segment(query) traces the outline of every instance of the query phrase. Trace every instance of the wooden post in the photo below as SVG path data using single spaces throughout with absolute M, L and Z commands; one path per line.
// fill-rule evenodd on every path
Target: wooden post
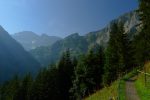
M 144 67 L 144 72 L 145 72 L 144 76 L 145 88 L 146 86 L 146 67 Z

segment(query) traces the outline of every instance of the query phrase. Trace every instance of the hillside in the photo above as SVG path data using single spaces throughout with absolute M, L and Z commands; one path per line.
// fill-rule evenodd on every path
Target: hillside
M 27 50 L 28 50 L 34 49 L 41 46 L 50 46 L 56 42 L 57 41 L 61 39 L 60 37 L 52 36 L 48 36 L 47 34 L 37 35 L 36 33 L 28 31 L 22 31 L 24 32 L 19 32 L 12 35 L 13 38 L 17 41 Z
M 129 73 L 128 73 L 127 77 L 129 77 L 125 79 L 129 80 L 127 79 L 130 77 L 136 78 L 136 80 L 134 79 L 135 80 L 131 80 L 128 82 L 133 82 L 134 84 L 132 85 L 135 85 L 135 89 L 137 92 L 137 94 L 133 93 L 131 92 L 133 91 L 131 91 L 133 87 L 130 87 L 128 90 L 130 91 L 126 91 L 126 92 L 130 92 L 129 93 L 128 95 L 126 95 L 125 92 L 125 88 L 125 84 L 121 86 L 120 89 L 122 88 L 123 89 L 119 92 L 120 96 L 120 99 L 118 100 L 125 100 L 125 98 L 128 98 L 126 97 L 129 95 L 130 99 L 131 97 L 134 98 L 136 94 L 137 95 L 139 95 L 137 96 L 141 99 L 139 100 L 149 100 L 150 94 L 149 96 L 150 92 L 150 84 L 148 83 L 150 83 L 149 79 L 150 81 L 150 76 L 147 74 L 146 77 L 146 83 L 145 80 L 145 74 L 143 73 L 139 73 L 138 71 L 138 76 L 134 71 Z M 117 93 L 118 89 L 119 82 L 117 81 L 113 83 L 113 85 L 112 83 L 110 87 L 106 87 L 102 89 L 97 91 L 88 97 L 83 100 L 97 100 L 101 99 L 103 100 L 107 100 L 110 98 L 108 97 L 113 97 L 117 98 L 118 92 Z M 147 62 L 144 66 L 145 70 L 146 68 L 146 73 L 148 73 L 150 73 L 150 62 Z M 144 72 L 144 69 L 140 70 L 143 72 Z M 123 82 L 125 83 L 125 81 Z M 106 93 L 107 91 L 107 95 Z M 131 83 L 130 84 L 131 86 Z
M 133 39 L 133 38 L 137 33 L 138 35 L 138 27 L 135 26 L 138 24 L 139 24 L 139 18 L 137 12 L 133 11 L 125 14 L 112 21 L 104 28 L 100 30 L 88 33 L 83 36 L 80 36 L 78 33 L 72 34 L 63 39 L 58 41 L 52 45 L 47 47 L 41 47 L 31 50 L 30 52 L 42 65 L 47 66 L 48 64 L 56 62 L 60 57 L 63 51 L 64 52 L 68 47 L 71 51 L 73 56 L 78 56 L 81 54 L 86 53 L 89 49 L 94 48 L 95 48 L 99 45 L 105 47 L 107 46 L 107 43 L 109 39 L 109 32 L 111 31 L 111 27 L 114 22 L 118 23 L 119 24 L 120 22 L 124 24 L 124 26 L 126 34 L 128 34 L 129 39 Z
M 87 97 L 83 100 L 109 100 L 111 98 L 115 99 L 115 97 L 116 99 L 118 94 L 117 93 L 118 85 L 118 81 L 115 81 L 115 82 L 110 85 L 112 86 L 106 87 L 104 88 L 98 91 L 97 91 L 89 96 L 90 97 Z
M 0 63 L 0 82 L 2 82 L 9 79 L 15 75 L 17 74 L 21 76 L 22 76 L 30 72 L 32 72 L 34 75 L 38 69 L 39 71 L 40 65 L 29 53 L 25 51 L 23 47 L 17 42 L 0 26 L 0 60 L 1 58 Z

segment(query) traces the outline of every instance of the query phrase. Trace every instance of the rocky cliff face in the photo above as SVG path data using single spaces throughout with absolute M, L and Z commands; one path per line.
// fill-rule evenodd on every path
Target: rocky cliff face
M 137 34 L 138 34 L 139 28 L 136 26 L 140 23 L 138 13 L 134 11 L 132 12 L 130 12 L 125 14 L 121 16 L 116 19 L 112 20 L 106 27 L 98 31 L 92 32 L 89 33 L 85 35 L 85 36 L 89 42 L 91 42 L 99 44 L 103 46 L 106 46 L 109 39 L 109 32 L 110 34 L 112 24 L 115 22 L 119 24 L 120 22 L 124 24 L 125 33 L 128 34 L 129 38 L 129 39 L 133 39 L 133 36 Z M 93 36 L 93 40 L 97 40 L 95 41 L 91 41 L 90 38 L 92 38 Z

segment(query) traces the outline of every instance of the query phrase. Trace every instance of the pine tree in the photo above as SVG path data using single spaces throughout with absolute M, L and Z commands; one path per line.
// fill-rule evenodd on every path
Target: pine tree
M 134 60 L 132 58 L 133 54 L 132 56 L 131 51 L 130 42 L 128 38 L 127 33 L 125 33 L 123 23 L 119 23 L 118 28 L 118 33 L 117 40 L 116 38 L 118 45 L 117 43 L 118 47 L 117 49 L 119 50 L 117 52 L 119 56 L 118 60 L 119 59 L 118 65 L 119 63 L 119 72 L 121 72 L 122 74 L 122 72 L 130 70 L 132 66 L 132 62 L 130 61 Z
M 72 61 L 70 57 L 70 51 L 68 48 L 67 50 L 63 55 L 59 62 L 58 67 L 59 81 L 59 86 L 60 94 L 59 96 L 65 100 L 69 100 L 70 95 L 69 91 L 72 86 L 72 78 L 74 75 L 73 76 L 74 72 L 74 67 Z
M 46 91 L 44 90 L 45 88 L 45 84 L 47 83 L 46 79 L 47 81 L 47 71 L 48 70 L 44 69 L 40 71 L 35 79 L 31 88 L 30 100 L 44 100 L 42 99 L 46 100 L 48 99 L 44 99 L 47 97 L 45 97 L 46 95 Z
M 102 83 L 103 79 L 102 81 L 102 76 L 104 73 L 104 67 L 105 59 L 104 48 L 100 46 L 99 45 L 97 52 L 95 53 L 96 59 L 95 57 L 95 62 L 97 65 L 96 66 L 98 67 L 96 67 L 94 72 L 96 72 L 94 76 L 95 78 L 96 85 L 96 89 L 98 89 L 102 87 Z
M 117 24 L 115 23 L 114 23 L 111 29 L 109 43 L 108 41 L 108 46 L 105 53 L 106 57 L 104 71 L 104 75 L 103 80 L 105 85 L 108 85 L 119 77 L 125 73 L 122 72 L 127 71 L 128 71 L 132 65 L 131 61 L 130 61 L 132 57 L 131 53 L 130 52 L 130 42 L 128 38 L 127 39 L 127 35 L 124 31 L 124 28 L 122 23 Z
M 43 90 L 48 91 L 44 94 L 48 96 L 47 97 L 45 100 L 61 100 L 62 98 L 58 95 L 60 95 L 59 86 L 60 82 L 59 84 L 59 77 L 58 70 L 55 65 L 51 66 L 50 67 L 48 70 L 47 80 L 45 84 L 45 89 Z
M 58 70 L 55 65 L 53 65 L 46 69 L 44 69 L 41 71 L 39 73 L 34 82 L 32 86 L 32 90 L 29 97 L 30 97 L 29 100 L 61 100 L 62 98 L 60 96 L 59 84 L 60 80 L 59 82 Z
M 150 51 L 149 53 L 150 49 L 150 1 L 148 0 L 139 0 L 139 10 L 138 10 L 141 22 L 140 27 L 141 27 L 141 31 L 140 31 L 139 35 L 136 36 L 134 40 L 134 45 L 133 45 L 135 49 L 135 59 L 137 64 L 140 65 L 144 64 L 146 61 L 150 60 Z
M 70 90 L 70 91 L 72 94 L 72 98 L 70 99 L 75 100 L 83 100 L 81 99 L 87 95 L 88 87 L 86 84 L 88 83 L 84 80 L 87 80 L 86 73 L 87 75 L 87 67 L 84 63 L 80 61 L 76 67 L 75 70 L 75 79 L 73 81 L 73 86 Z
M 103 79 L 104 85 L 108 84 L 108 85 L 117 78 L 117 73 L 118 67 L 117 69 L 118 65 L 118 59 L 119 57 L 117 53 L 117 48 L 118 48 L 117 46 L 116 39 L 118 31 L 118 27 L 116 23 L 115 22 L 111 28 L 110 37 L 108 44 L 108 46 L 105 52 L 106 57 L 104 58 L 106 58 L 105 61 L 104 70 L 104 74 Z
M 73 81 L 73 86 L 70 91 L 73 95 L 72 98 L 76 100 L 80 100 L 84 97 L 92 93 L 96 90 L 100 88 L 101 87 L 102 79 L 104 60 L 104 59 L 103 55 L 104 57 L 103 50 L 101 49 L 97 50 L 99 51 L 93 52 L 91 49 L 87 55 L 83 56 L 82 57 L 75 68 L 75 77 Z
M 14 77 L 14 78 L 4 83 L 1 88 L 0 95 L 0 100 L 13 100 L 14 95 L 15 95 L 18 90 L 20 86 L 20 81 L 17 75 L 15 76 Z
M 13 98 L 13 100 L 29 100 L 29 97 L 31 92 L 32 78 L 32 77 L 29 73 L 28 76 L 27 74 L 21 83 L 20 87 L 16 93 Z

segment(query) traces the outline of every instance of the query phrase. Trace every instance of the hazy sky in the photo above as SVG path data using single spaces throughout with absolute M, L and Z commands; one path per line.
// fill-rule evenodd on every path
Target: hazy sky
M 32 31 L 39 34 L 44 33 L 46 33 L 50 35 L 61 36 L 63 37 L 76 32 L 77 32 L 81 34 L 89 33 L 87 32 L 98 30 L 102 28 L 111 20 L 118 17 L 120 15 L 135 9 L 137 8 L 138 4 L 137 0 L 0 0 L 0 25 L 1 25 L 11 34 L 21 31 Z

